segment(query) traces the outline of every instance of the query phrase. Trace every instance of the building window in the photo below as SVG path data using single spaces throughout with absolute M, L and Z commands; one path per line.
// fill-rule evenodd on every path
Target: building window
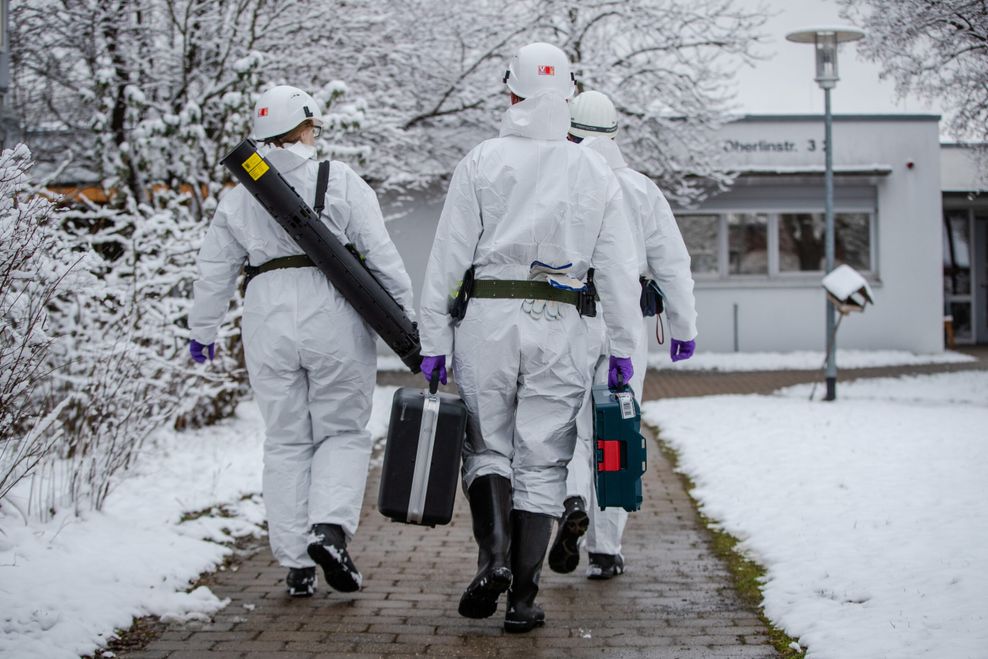
M 688 221 L 678 221 L 681 231 L 691 257 L 691 267 L 694 274 L 719 274 L 719 249 L 720 215 L 690 215 Z
M 825 265 L 825 216 L 821 213 L 788 213 L 779 215 L 778 233 L 779 237 L 779 272 L 797 272 L 804 271 L 823 272 Z M 870 225 L 868 213 L 836 213 L 834 217 L 835 239 L 835 261 L 837 265 L 846 264 L 860 271 L 870 271 Z
M 728 249 L 728 274 L 733 275 L 768 275 L 768 217 L 763 214 L 747 214 L 739 213 L 727 215 Z
M 676 216 L 692 260 L 693 274 L 705 278 L 762 277 L 772 279 L 807 273 L 823 273 L 825 263 L 825 249 L 824 242 L 825 216 L 818 212 L 793 212 L 789 213 L 745 213 L 699 214 L 681 213 Z M 842 212 L 835 213 L 835 261 L 837 265 L 847 264 L 861 272 L 873 273 L 873 214 L 868 212 Z

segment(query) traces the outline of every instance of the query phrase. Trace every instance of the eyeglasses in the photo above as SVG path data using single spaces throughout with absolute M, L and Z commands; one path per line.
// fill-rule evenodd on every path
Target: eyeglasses
M 322 132 L 322 126 L 313 125 L 312 127 L 313 135 L 314 138 L 319 138 Z

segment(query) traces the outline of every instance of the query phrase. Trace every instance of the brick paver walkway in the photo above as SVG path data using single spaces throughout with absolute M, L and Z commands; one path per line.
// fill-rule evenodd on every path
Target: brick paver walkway
M 590 582 L 581 570 L 566 576 L 544 569 L 540 597 L 547 613 L 547 626 L 524 635 L 505 635 L 501 628 L 504 601 L 494 617 L 479 621 L 462 618 L 455 612 L 459 596 L 475 572 L 476 549 L 471 536 L 468 506 L 460 495 L 452 524 L 432 529 L 388 522 L 375 508 L 380 469 L 372 468 L 361 526 L 351 548 L 364 577 L 364 590 L 348 596 L 322 587 L 312 600 L 290 600 L 283 593 L 284 568 L 277 566 L 265 544 L 237 568 L 210 579 L 213 592 L 232 601 L 207 624 L 173 624 L 142 652 L 121 655 L 144 658 L 259 658 L 432 655 L 613 657 L 740 658 L 777 656 L 758 617 L 738 601 L 724 565 L 711 554 L 708 537 L 674 472 L 652 442 L 642 510 L 632 515 L 625 535 L 626 575 L 607 582 Z M 756 393 L 815 379 L 820 372 L 698 373 L 668 371 L 648 374 L 646 398 L 725 393 Z M 841 379 L 988 368 L 988 355 L 975 364 L 844 371 Z M 399 375 L 380 374 L 382 383 L 418 382 Z

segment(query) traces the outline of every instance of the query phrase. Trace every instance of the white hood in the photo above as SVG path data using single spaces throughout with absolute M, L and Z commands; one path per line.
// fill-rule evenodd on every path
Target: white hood
M 624 168 L 628 166 L 617 143 L 611 138 L 607 137 L 595 137 L 586 139 L 580 144 L 603 155 L 609 166 L 614 170 Z
M 267 159 L 283 174 L 294 170 L 316 157 L 317 152 L 315 147 L 296 142 L 283 147 L 269 146 L 261 148 L 261 155 Z
M 541 140 L 565 140 L 570 124 L 570 115 L 567 101 L 557 94 L 546 91 L 512 105 L 504 114 L 499 135 L 502 137 L 515 136 Z

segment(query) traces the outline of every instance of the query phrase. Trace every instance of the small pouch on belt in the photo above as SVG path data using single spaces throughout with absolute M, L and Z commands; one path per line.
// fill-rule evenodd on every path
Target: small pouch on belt
M 642 315 L 646 317 L 660 315 L 664 310 L 664 305 L 663 294 L 657 283 L 653 280 L 642 277 L 640 279 L 641 289 L 640 304 Z

